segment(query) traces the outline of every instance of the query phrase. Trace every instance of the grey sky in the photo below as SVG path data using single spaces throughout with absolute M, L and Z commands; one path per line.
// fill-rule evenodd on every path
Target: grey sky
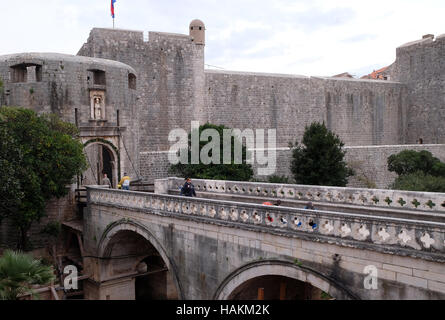
M 187 34 L 190 21 L 196 18 L 203 20 L 207 30 L 206 63 L 229 70 L 300 74 L 305 75 L 331 75 L 347 71 L 358 76 L 369 73 L 378 68 L 391 64 L 395 59 L 395 48 L 405 43 L 419 39 L 426 33 L 438 35 L 445 33 L 444 15 L 445 5 L 444 0 L 376 0 L 372 1 L 342 0 L 317 0 L 313 1 L 267 0 L 165 0 L 116 0 L 116 27 L 124 29 L 159 31 Z M 3 30 L 0 45 L 0 54 L 23 52 L 55 52 L 76 54 L 93 27 L 111 27 L 110 0 L 0 0 Z

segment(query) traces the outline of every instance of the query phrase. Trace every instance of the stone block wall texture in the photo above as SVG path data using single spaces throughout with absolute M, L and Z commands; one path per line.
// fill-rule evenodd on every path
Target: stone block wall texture
M 204 46 L 195 45 L 187 35 L 150 32 L 148 42 L 144 41 L 142 32 L 136 31 L 127 31 L 95 28 L 91 32 L 88 40 L 77 54 L 86 56 L 117 60 L 132 66 L 137 72 L 138 77 L 137 88 L 137 115 L 134 119 L 133 125 L 139 128 L 139 152 L 165 151 L 169 149 L 168 136 L 171 129 L 180 128 L 190 131 L 190 124 L 192 120 L 198 120 L 203 113 L 204 98 L 202 90 L 204 82 Z
M 424 143 L 445 143 L 445 128 L 443 125 L 445 116 L 445 34 L 444 34 L 433 39 L 432 37 L 408 43 L 397 48 L 396 53 L 396 60 L 392 67 L 391 79 L 405 83 L 407 88 L 409 102 L 406 106 L 406 129 L 405 133 L 406 139 L 405 143 L 415 143 L 420 138 L 424 139 Z
M 55 199 L 48 202 L 45 211 L 47 215 L 38 222 L 33 223 L 28 233 L 29 239 L 31 243 L 31 248 L 43 248 L 49 244 L 50 242 L 49 236 L 41 232 L 47 224 L 55 221 L 60 223 L 72 220 L 76 218 L 77 206 L 74 196 L 73 189 L 68 195 L 60 199 Z M 4 219 L 0 224 L 0 247 L 9 248 L 16 248 L 19 236 L 18 230 L 12 223 L 10 219 Z
M 285 147 L 296 139 L 301 140 L 305 127 L 315 121 L 326 123 L 327 127 L 337 133 L 347 145 L 369 145 L 398 144 L 403 142 L 403 109 L 406 92 L 403 84 L 397 82 L 362 80 L 351 80 L 267 74 L 259 74 L 206 70 L 206 81 L 208 119 L 211 123 L 222 124 L 232 128 L 245 129 L 277 129 L 277 147 Z
M 404 150 L 413 150 L 418 151 L 425 150 L 431 152 L 432 154 L 443 162 L 445 162 L 445 144 L 441 144 L 439 145 L 403 145 L 381 146 L 368 146 L 346 147 L 346 160 L 351 166 L 356 168 L 357 175 L 350 178 L 348 185 L 356 187 L 372 187 L 373 185 L 378 188 L 389 188 L 397 177 L 396 173 L 387 171 L 387 160 L 389 156 L 396 154 Z
M 143 32 L 137 31 L 102 29 L 94 28 L 78 54 L 121 61 L 137 70 L 138 78 L 137 94 L 139 139 L 138 143 L 140 174 L 146 182 L 166 175 L 166 154 L 161 154 L 169 149 L 168 134 L 172 129 L 179 128 L 189 131 L 191 121 L 209 122 L 239 129 L 277 129 L 277 147 L 287 147 L 288 143 L 301 139 L 305 126 L 314 121 L 325 122 L 328 127 L 340 136 L 347 146 L 396 145 L 416 142 L 421 136 L 426 143 L 440 143 L 441 122 L 444 118 L 442 101 L 443 89 L 443 36 L 434 40 L 423 40 L 418 43 L 405 45 L 397 49 L 397 60 L 391 67 L 391 81 L 361 80 L 223 71 L 204 70 L 204 47 L 194 45 L 188 35 L 149 32 L 149 41 L 144 41 Z M 428 112 L 433 107 L 437 116 L 425 120 L 414 112 L 413 104 Z M 380 171 L 377 186 L 387 185 L 386 171 Z M 285 163 L 287 155 L 279 153 L 279 163 Z M 286 172 L 286 165 L 280 164 L 277 172 Z M 361 156 L 357 155 L 353 160 L 361 161 Z M 384 159 L 385 155 L 375 156 Z
M 137 123 L 138 113 L 135 108 L 136 92 L 128 87 L 128 75 L 136 73 L 134 69 L 122 63 L 115 61 L 53 53 L 26 53 L 0 56 L 0 77 L 4 81 L 5 101 L 8 106 L 20 106 L 32 109 L 39 113 L 54 113 L 60 116 L 62 120 L 75 123 L 75 110 L 77 109 L 77 121 L 82 133 L 88 131 L 87 135 L 93 131 L 96 137 L 103 135 L 99 130 L 104 127 L 115 127 L 117 123 L 117 113 L 119 109 L 120 126 L 125 128 L 125 133 L 122 137 L 129 154 L 137 163 L 138 155 L 137 149 L 138 129 Z M 90 91 L 96 89 L 105 91 L 105 116 L 107 121 L 98 125 L 91 120 Z M 23 64 L 41 65 L 41 79 L 21 82 L 14 82 L 14 66 Z M 98 85 L 94 84 L 91 70 L 100 70 L 105 72 L 106 85 Z M 133 171 L 128 157 L 122 156 L 122 170 Z M 124 156 L 123 144 L 116 148 L 121 148 Z
M 375 146 L 350 146 L 344 147 L 346 154 L 345 159 L 349 166 L 353 168 L 356 172 L 355 176 L 349 178 L 348 187 L 369 188 L 380 188 L 384 189 L 389 187 L 394 181 L 398 174 L 388 171 L 387 166 L 387 160 L 389 156 L 396 154 L 404 150 L 413 150 L 418 151 L 425 150 L 430 152 L 441 161 L 445 162 L 445 144 L 429 145 L 418 145 L 397 145 Z M 290 169 L 292 158 L 292 151 L 289 149 L 276 150 L 277 158 L 277 168 L 276 175 L 285 176 L 289 177 L 293 179 Z M 258 175 L 258 164 L 254 166 L 255 177 L 261 180 L 267 180 L 267 177 Z

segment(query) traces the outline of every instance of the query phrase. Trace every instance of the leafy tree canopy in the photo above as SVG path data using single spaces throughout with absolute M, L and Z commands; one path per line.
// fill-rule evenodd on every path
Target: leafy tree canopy
M 230 145 L 231 155 L 231 162 L 226 164 L 223 162 L 224 130 L 231 130 L 223 125 L 214 125 L 208 123 L 199 127 L 199 136 L 207 129 L 215 129 L 219 135 L 219 141 L 217 141 L 217 150 L 209 150 L 208 155 L 211 157 L 214 151 L 219 151 L 219 163 L 213 163 L 207 164 L 203 163 L 201 157 L 199 157 L 199 164 L 191 164 L 192 143 L 191 132 L 188 137 L 188 163 L 179 163 L 171 166 L 169 171 L 173 174 L 177 174 L 181 176 L 186 177 L 201 179 L 230 180 L 237 181 L 249 181 L 253 175 L 253 171 L 251 165 L 246 163 L 247 157 L 247 149 L 239 140 L 232 136 Z M 236 145 L 242 149 L 242 158 L 239 164 L 235 164 L 235 154 L 234 150 Z M 202 151 L 211 140 L 209 141 L 199 141 L 199 155 Z
M 397 190 L 417 191 L 430 192 L 440 192 L 445 193 L 445 177 L 441 176 L 436 176 L 430 175 L 420 171 L 417 172 L 406 174 L 400 176 L 396 179 L 391 188 Z
M 441 176 L 445 177 L 445 164 L 431 154 L 431 152 L 424 150 L 418 152 L 413 150 L 405 150 L 397 154 L 391 155 L 388 159 L 388 170 L 396 173 L 400 176 L 401 175 L 410 174 L 418 172 L 422 172 L 429 175 L 436 176 Z
M 34 221 L 38 221 L 43 216 L 46 202 L 52 198 L 59 198 L 66 195 L 69 190 L 67 186 L 71 184 L 74 176 L 82 173 L 87 168 L 83 150 L 83 146 L 77 137 L 77 130 L 74 125 L 62 121 L 54 115 L 37 115 L 34 111 L 22 108 L 8 107 L 0 107 L 0 172 L 5 183 L 0 184 L 0 198 L 2 202 L 0 209 L 0 219 L 8 217 L 20 231 L 21 237 L 18 247 L 23 250 L 27 244 L 26 232 Z
M 405 150 L 397 154 L 391 155 L 388 159 L 388 170 L 399 174 L 391 188 L 398 190 L 422 191 L 427 192 L 445 192 L 445 164 L 431 154 L 431 152 L 425 150 L 419 151 L 409 150 Z
M 291 164 L 291 170 L 297 183 L 309 185 L 342 186 L 346 186 L 349 176 L 353 175 L 353 171 L 348 167 L 344 159 L 345 153 L 342 148 L 344 144 L 337 135 L 327 129 L 324 123 L 315 122 L 306 127 L 301 144 L 295 143 L 293 152 L 293 158 Z

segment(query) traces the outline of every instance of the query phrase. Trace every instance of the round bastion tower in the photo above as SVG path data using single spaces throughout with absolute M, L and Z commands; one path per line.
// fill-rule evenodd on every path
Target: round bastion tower
M 198 45 L 205 45 L 205 27 L 204 23 L 200 20 L 199 19 L 195 19 L 190 23 L 190 27 L 189 32 L 193 42 Z

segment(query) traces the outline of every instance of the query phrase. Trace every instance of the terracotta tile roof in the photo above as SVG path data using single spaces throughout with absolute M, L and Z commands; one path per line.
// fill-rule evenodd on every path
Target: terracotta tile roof
M 385 71 L 390 67 L 388 66 L 382 68 L 381 69 L 375 70 L 371 73 L 367 75 L 361 77 L 361 79 L 376 79 L 385 80 Z

